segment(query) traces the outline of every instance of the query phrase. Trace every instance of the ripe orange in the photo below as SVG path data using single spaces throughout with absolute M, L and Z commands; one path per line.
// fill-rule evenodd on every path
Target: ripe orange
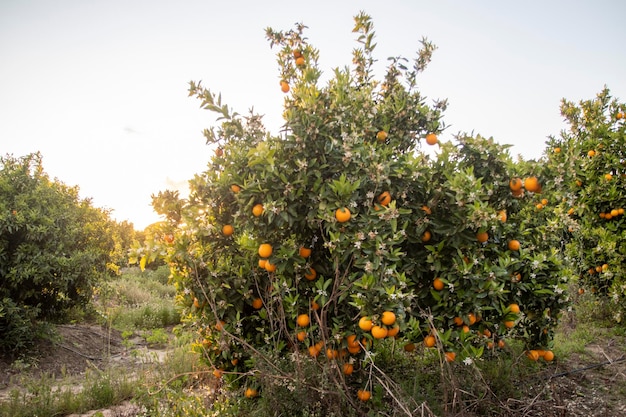
M 230 188 L 232 192 L 237 193 L 239 193 L 241 191 L 241 187 L 235 184 L 232 184 Z
M 319 310 L 320 306 L 315 300 L 312 300 L 311 303 L 311 309 L 315 311 Z
M 396 314 L 391 311 L 384 311 L 382 314 L 381 318 L 381 322 L 386 325 L 389 326 L 393 325 L 396 321 Z
M 382 192 L 377 198 L 378 203 L 382 205 L 383 206 L 388 206 L 392 199 L 390 193 L 387 191 Z
M 432 236 L 430 231 L 427 230 L 423 233 L 422 237 L 422 241 L 424 242 L 428 242 L 431 238 Z
M 343 374 L 347 375 L 351 375 L 353 372 L 354 368 L 353 364 L 349 363 L 344 363 L 342 370 Z
M 521 179 L 516 177 L 517 178 L 512 178 L 509 183 L 509 184 L 511 191 L 515 192 L 516 191 L 521 191 L 523 183 L 522 183 Z
M 264 205 L 259 203 L 254 206 L 253 205 L 252 212 L 255 217 L 258 217 L 262 215 L 264 211 Z
M 348 347 L 358 347 L 359 345 L 359 343 L 355 334 L 351 334 L 346 338 L 346 342 Z
M 301 66 L 305 65 L 305 61 L 304 57 L 301 56 L 297 58 L 295 62 L 297 66 Z
M 594 157 L 596 154 L 595 150 L 591 149 L 593 150 L 589 150 L 588 153 L 587 153 L 590 158 Z
M 218 379 L 222 377 L 223 373 L 223 370 L 219 369 L 214 369 L 213 372 L 212 371 L 214 377 L 218 378 Z
M 501 222 L 506 223 L 507 219 L 507 213 L 505 209 L 499 211 L 497 217 Z
M 351 216 L 350 210 L 345 207 L 343 207 L 336 210 L 335 215 L 336 220 L 340 223 L 344 223 L 350 220 Z
M 234 232 L 234 229 L 232 225 L 231 225 L 228 224 L 223 226 L 222 231 L 223 235 L 229 237 L 227 236 L 231 236 Z
M 305 278 L 310 281 L 315 280 L 317 276 L 317 273 L 315 269 L 311 267 L 310 269 L 309 267 L 309 272 L 304 275 Z
M 489 238 L 489 237 L 488 233 L 483 231 L 476 234 L 476 236 L 477 240 L 481 243 L 487 242 Z
M 284 80 L 280 82 L 281 90 L 282 92 L 287 93 L 290 91 L 290 87 L 288 83 Z
M 462 326 L 464 323 L 462 318 L 458 316 L 453 319 L 453 320 L 456 326 Z
M 266 259 L 259 259 L 258 264 L 260 268 L 265 269 L 267 261 Z
M 616 217 L 620 214 L 619 213 L 618 209 L 612 209 L 611 211 L 611 215 L 612 217 Z
M 277 268 L 277 266 L 276 264 L 272 264 L 268 259 L 265 264 L 265 267 L 266 271 L 271 272 L 275 272 Z
M 463 333 L 469 333 L 470 331 L 470 330 L 469 326 L 465 325 L 463 325 L 462 330 Z
M 375 325 L 371 328 L 371 333 L 373 338 L 377 339 L 381 339 L 387 337 L 388 331 L 387 329 L 381 326 Z
M 358 389 L 357 394 L 358 399 L 364 402 L 368 401 L 371 397 L 371 392 L 367 390 Z
M 541 200 L 541 204 L 544 206 L 547 206 L 549 202 L 548 201 L 548 200 L 544 198 L 544 199 Z
M 559 153 L 561 152 L 561 148 L 560 147 L 556 147 L 555 149 L 554 147 L 554 153 Z
M 301 314 L 299 315 L 298 316 L 296 322 L 298 326 L 302 327 L 306 327 L 307 326 L 310 324 L 310 319 L 308 315 L 309 314 Z
M 372 321 L 369 317 L 365 316 L 361 317 L 358 324 L 360 329 L 366 332 L 368 332 L 372 329 L 373 325 Z
M 376 138 L 380 141 L 384 141 L 386 140 L 388 136 L 387 132 L 383 131 L 379 131 L 376 136 Z
M 312 251 L 310 248 L 302 247 L 300 247 L 299 251 L 299 255 L 304 258 L 308 258 L 311 255 Z
M 513 303 L 509 305 L 509 309 L 512 313 L 517 314 L 521 313 L 520 312 L 520 308 L 518 304 L 514 303 Z
M 329 359 L 336 359 L 339 357 L 339 353 L 338 350 L 329 348 L 326 351 L 326 357 Z
M 312 357 L 317 357 L 321 351 L 321 347 L 320 349 L 317 345 L 312 345 L 308 347 L 309 355 Z
M 456 353 L 451 351 L 445 353 L 445 357 L 447 362 L 452 362 L 454 361 L 456 357 Z
M 616 119 L 618 120 L 623 118 L 626 117 L 624 113 L 620 112 L 619 111 L 616 115 Z
M 247 388 L 245 392 L 245 397 L 248 398 L 253 398 L 257 396 L 258 396 L 258 391 L 255 389 L 251 388 Z
M 503 348 L 507 345 L 506 344 L 504 340 L 502 339 L 501 338 L 498 342 L 498 347 L 502 349 Z
M 526 355 L 529 359 L 533 361 L 537 361 L 539 358 L 539 354 L 537 350 L 530 350 L 526 352 Z
M 429 335 L 424 338 L 424 345 L 429 348 L 434 347 L 436 343 L 436 340 L 434 336 L 430 335 Z
M 425 212 L 427 215 L 431 215 L 432 213 L 432 211 L 428 206 L 424 205 L 421 208 L 421 210 Z
M 510 240 L 508 243 L 508 249 L 512 251 L 518 251 L 520 248 L 520 242 L 517 240 Z
M 302 330 L 303 331 L 299 331 L 296 336 L 298 340 L 299 341 L 301 342 L 305 340 L 307 335 L 306 331 Z
M 259 310 L 257 309 L 261 309 L 263 305 L 263 302 L 261 298 L 255 298 L 254 300 L 253 298 L 252 304 L 253 308 Z
M 268 243 L 264 243 L 259 246 L 258 253 L 260 257 L 264 258 L 268 258 L 272 255 L 273 251 L 273 249 L 272 245 Z
M 445 285 L 443 281 L 438 277 L 433 280 L 433 286 L 435 290 L 440 291 L 444 289 Z
M 427 144 L 432 145 L 434 145 L 438 143 L 438 139 L 436 134 L 432 133 L 428 133 L 430 134 L 427 134 L 425 139 L 426 139 Z
M 515 326 L 515 321 L 511 320 L 509 320 L 504 322 L 505 327 L 509 328 L 509 329 Z
M 536 177 L 532 176 L 534 177 L 529 177 L 524 180 L 524 187 L 527 191 L 535 193 L 540 193 L 541 191 L 541 185 Z
M 477 322 L 477 318 L 475 314 L 473 313 L 468 313 L 468 317 L 469 323 L 470 326 L 476 323 Z
M 608 173 L 604 175 L 604 178 L 608 181 L 612 180 L 613 177 L 612 174 Z
M 394 337 L 398 335 L 400 330 L 400 328 L 397 324 L 394 326 L 387 330 L 389 331 L 388 332 L 387 337 Z
M 214 151 L 216 156 L 219 157 L 223 156 L 223 149 L 218 147 L 218 148 L 214 149 L 216 150 Z
M 553 360 L 555 355 L 554 354 L 552 351 L 548 350 L 546 350 L 543 356 L 544 360 L 549 362 Z

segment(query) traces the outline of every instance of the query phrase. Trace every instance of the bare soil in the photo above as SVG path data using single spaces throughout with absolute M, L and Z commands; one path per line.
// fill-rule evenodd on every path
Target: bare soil
M 557 360 L 527 382 L 527 399 L 499 399 L 503 416 L 546 417 L 626 417 L 626 337 L 612 337 L 588 345 L 584 353 L 573 354 L 566 360 Z M 87 369 L 95 367 L 100 369 L 120 365 L 131 367 L 137 359 L 128 353 L 129 349 L 125 347 L 120 332 L 92 325 L 58 325 L 59 339 L 55 342 L 46 342 L 39 347 L 41 354 L 26 366 L 0 359 L 0 402 L 10 389 L 16 386 L 23 376 L 35 377 L 44 373 L 58 377 L 83 374 Z M 106 417 L 134 417 L 140 414 L 140 410 L 129 402 L 104 410 L 95 410 L 77 417 L 89 417 L 99 412 Z M 141 338 L 131 339 L 134 349 L 146 347 Z

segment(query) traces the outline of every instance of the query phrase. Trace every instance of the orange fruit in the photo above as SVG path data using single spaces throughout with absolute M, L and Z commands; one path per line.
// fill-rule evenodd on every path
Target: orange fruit
M 604 175 L 604 178 L 608 181 L 612 180 L 613 177 L 612 174 L 608 173 Z
M 219 157 L 223 156 L 223 149 L 218 147 L 218 148 L 214 149 L 216 150 L 214 151 L 216 156 Z
M 387 337 L 394 337 L 398 335 L 400 330 L 400 328 L 397 324 L 389 329 L 388 330 Z
M 346 338 L 346 342 L 348 347 L 359 347 L 359 343 L 355 334 L 351 334 Z
M 624 113 L 620 112 L 619 111 L 616 115 L 616 119 L 618 120 L 621 119 L 625 117 Z
M 512 313 L 517 314 L 521 313 L 520 312 L 520 308 L 518 304 L 514 303 L 513 303 L 509 305 L 509 309 Z
M 372 331 L 371 330 L 373 326 L 372 320 L 368 317 L 364 316 L 365 317 L 361 317 L 358 324 L 360 329 L 366 332 Z
M 245 392 L 245 397 L 248 398 L 253 398 L 257 396 L 258 396 L 258 391 L 255 389 L 251 388 L 247 388 Z
M 489 238 L 489 236 L 487 232 L 480 232 L 476 234 L 476 236 L 477 240 L 481 243 L 487 242 Z
M 311 309 L 315 311 L 319 310 L 320 306 L 315 300 L 312 300 L 311 303 Z
M 335 349 L 328 348 L 326 351 L 326 357 L 329 359 L 337 359 L 339 356 L 339 352 Z
M 424 242 L 428 242 L 431 238 L 432 236 L 430 231 L 427 230 L 423 233 L 422 237 L 422 241 Z
M 517 178 L 512 178 L 509 183 L 509 184 L 511 191 L 521 191 L 523 183 L 522 183 L 521 179 L 516 177 Z
M 389 326 L 393 325 L 396 321 L 396 314 L 391 311 L 384 311 L 381 317 L 381 322 L 386 325 Z
M 552 351 L 548 350 L 546 350 L 543 356 L 544 360 L 549 362 L 553 360 L 554 358 L 554 354 Z
M 492 336 L 492 332 L 488 329 L 486 327 L 483 331 L 483 335 L 488 338 L 490 338 Z
M 561 148 L 560 147 L 556 147 L 555 149 L 554 147 L 554 153 L 559 153 L 561 152 Z
M 515 321 L 511 320 L 509 320 L 504 322 L 505 327 L 509 328 L 509 329 L 515 326 Z
M 212 373 L 213 373 L 214 377 L 218 378 L 218 379 L 222 377 L 223 373 L 223 370 L 219 369 L 214 369 Z
M 264 211 L 264 205 L 259 203 L 254 206 L 253 205 L 252 212 L 255 217 L 258 217 L 262 215 Z
M 277 268 L 277 266 L 276 264 L 272 264 L 269 260 L 267 262 L 266 260 L 265 267 L 266 271 L 271 272 L 275 272 Z
M 371 397 L 371 392 L 367 390 L 358 389 L 357 394 L 358 399 L 364 402 L 368 401 Z
M 438 277 L 433 280 L 433 286 L 435 290 L 440 291 L 444 289 L 445 285 L 443 281 L 439 278 Z
M 353 364 L 349 363 L 344 363 L 343 368 L 342 366 L 342 371 L 344 375 L 351 375 L 353 372 L 354 368 Z
M 315 269 L 313 268 L 309 268 L 309 272 L 304 275 L 305 278 L 310 281 L 315 280 L 317 276 L 317 273 Z
M 541 200 L 541 204 L 544 206 L 547 206 L 549 202 L 548 201 L 548 200 L 544 198 L 544 199 Z
M 431 215 L 432 213 L 432 211 L 428 206 L 424 205 L 421 208 L 421 210 L 425 212 L 427 215 Z
M 447 362 L 452 362 L 454 361 L 456 357 L 456 353 L 451 351 L 445 353 L 445 357 Z
M 264 258 L 268 258 L 272 255 L 273 251 L 273 248 L 271 244 L 267 243 L 264 243 L 259 246 L 258 253 L 260 257 Z
M 462 326 L 464 323 L 462 318 L 457 316 L 453 320 L 456 326 Z
M 259 259 L 258 264 L 260 268 L 265 269 L 267 261 L 266 259 Z
M 299 315 L 298 316 L 296 322 L 298 326 L 302 327 L 306 327 L 307 326 L 310 324 L 310 319 L 308 315 L 309 314 L 301 314 Z
M 234 184 L 232 185 L 231 185 L 230 189 L 235 193 L 239 193 L 241 191 L 241 187 L 237 186 L 239 185 Z
M 520 242 L 517 240 L 510 240 L 508 243 L 508 249 L 512 251 L 518 251 L 520 248 Z
M 430 335 L 429 335 L 424 338 L 424 345 L 429 348 L 434 347 L 436 343 L 436 340 L 434 336 Z
M 579 187 L 583 186 L 581 185 L 583 184 L 581 180 L 576 180 L 576 185 Z
M 317 345 L 312 345 L 308 347 L 309 355 L 312 357 L 317 357 L 321 351 L 321 347 L 320 349 Z
M 383 206 L 388 206 L 392 199 L 390 194 L 388 191 L 386 191 L 382 193 L 377 197 L 377 202 Z
M 537 350 L 530 350 L 526 352 L 526 355 L 529 359 L 533 361 L 537 361 L 539 358 L 539 354 Z
M 595 156 L 596 154 L 595 150 L 591 149 L 593 150 L 589 150 L 587 154 L 590 158 Z
M 506 223 L 507 219 L 507 213 L 505 209 L 499 211 L 497 217 L 501 222 Z
M 308 258 L 311 255 L 312 251 L 310 248 L 302 247 L 300 247 L 299 251 L 299 255 L 304 258 Z
M 500 339 L 498 342 L 498 347 L 502 349 L 503 348 L 505 347 L 506 343 L 505 344 L 504 340 Z
M 234 229 L 232 225 L 231 225 L 228 224 L 223 226 L 222 231 L 223 235 L 229 237 L 227 236 L 231 236 L 234 232 Z
M 524 180 L 524 187 L 527 191 L 535 193 L 540 193 L 541 191 L 541 186 L 537 178 L 533 176 L 534 177 L 529 177 Z
M 611 215 L 612 217 L 616 217 L 619 216 L 619 212 L 618 209 L 612 209 L 611 211 Z
M 415 344 L 411 342 L 409 342 L 405 344 L 403 348 L 406 352 L 413 352 L 415 349 Z
M 290 91 L 290 87 L 288 83 L 284 80 L 280 82 L 281 90 L 282 92 L 287 93 Z
M 301 56 L 297 58 L 295 62 L 297 66 L 301 66 L 305 65 L 305 61 L 304 57 Z
M 376 138 L 380 141 L 384 141 L 386 140 L 388 136 L 387 132 L 383 131 L 379 131 L 376 136 Z
M 601 271 L 603 272 L 605 272 L 609 269 L 609 265 L 605 263 L 605 265 L 604 263 L 601 267 Z
M 469 326 L 465 325 L 463 325 L 462 328 L 462 332 L 465 333 L 469 333 L 470 331 L 470 330 Z
M 387 337 L 388 331 L 387 329 L 381 326 L 375 325 L 371 328 L 371 333 L 373 338 L 377 339 L 381 339 Z
M 580 288 L 579 287 L 578 292 L 579 295 L 583 295 L 585 291 L 584 288 Z
M 299 341 L 301 342 L 305 340 L 307 335 L 306 331 L 302 330 L 303 331 L 299 331 L 296 336 L 298 340 Z
M 543 209 L 544 207 L 544 205 L 540 203 L 539 202 L 536 206 L 536 209 L 539 210 Z
M 257 309 L 261 309 L 263 305 L 263 302 L 261 298 L 255 298 L 254 300 L 253 298 L 252 304 L 253 308 L 259 310 Z
M 477 318 L 474 313 L 469 313 L 468 316 L 469 324 L 470 326 L 476 323 L 477 319 Z
M 436 134 L 432 133 L 430 133 L 426 135 L 426 143 L 429 145 L 434 145 L 438 143 L 438 139 Z
M 336 210 L 335 215 L 336 220 L 340 223 L 344 223 L 350 220 L 351 216 L 350 210 L 345 207 L 343 207 Z

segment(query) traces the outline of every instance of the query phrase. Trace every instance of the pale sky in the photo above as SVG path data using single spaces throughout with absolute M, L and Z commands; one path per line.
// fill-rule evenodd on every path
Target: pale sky
M 86 0 L 0 0 L 0 153 L 20 156 L 41 150 L 45 171 L 68 185 L 79 185 L 82 197 L 91 198 L 95 206 L 112 209 L 114 219 L 132 221 L 138 231 L 159 219 L 150 206 L 151 195 L 161 190 L 183 188 L 192 176 L 203 171 L 212 153 L 200 132 L 216 123 L 212 113 L 199 109 L 197 100 L 187 97 L 187 82 L 200 80 L 213 91 L 222 93 L 223 100 L 242 114 L 252 107 L 265 116 L 266 126 L 275 134 L 281 124 L 283 94 L 280 90 L 275 52 L 263 36 L 265 27 L 289 31 L 297 21 L 308 25 L 307 38 L 321 52 L 320 65 L 327 76 L 335 67 L 349 65 L 354 46 L 353 18 L 361 9 L 372 16 L 377 34 L 377 68 L 382 76 L 388 56 L 414 57 L 423 36 L 438 45 L 431 64 L 419 79 L 420 90 L 430 100 L 446 98 L 450 101 L 443 120 L 449 126 L 441 138 L 446 141 L 459 132 L 474 132 L 514 146 L 510 152 L 529 158 L 539 158 L 548 135 L 557 136 L 564 125 L 558 109 L 561 98 L 577 101 L 592 98 L 607 84 L 614 96 L 626 101 L 626 2 L 622 0 L 483 1 L 419 0 L 393 1 L 272 1 L 184 0 L 180 1 Z

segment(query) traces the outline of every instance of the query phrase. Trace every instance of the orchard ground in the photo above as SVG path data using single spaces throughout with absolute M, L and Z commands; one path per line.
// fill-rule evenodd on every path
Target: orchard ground
M 513 384 L 522 388 L 519 398 L 494 397 L 494 393 L 469 392 L 480 402 L 491 403 L 494 415 L 554 416 L 626 416 L 626 334 L 605 318 L 593 314 L 595 303 L 584 296 L 577 300 L 575 311 L 567 314 L 562 321 L 557 333 L 557 358 L 552 364 L 539 366 L 526 373 L 523 379 L 514 380 L 510 375 L 500 374 L 498 384 Z M 122 370 L 126 378 L 136 378 L 144 385 L 148 380 L 141 375 L 156 374 L 162 363 L 158 358 L 166 359 L 177 351 L 173 337 L 165 344 L 149 348 L 142 337 L 123 335 L 121 331 L 89 323 L 56 326 L 58 337 L 53 341 L 40 341 L 34 356 L 14 361 L 0 359 L 0 402 L 8 401 L 11 391 L 32 389 L 32 385 L 50 383 L 50 378 L 54 378 L 53 385 L 63 390 L 81 391 L 87 372 Z M 135 392 L 132 396 L 108 407 L 77 414 L 64 414 L 76 417 L 98 416 L 131 417 L 146 415 L 141 402 L 147 401 Z M 215 387 L 217 382 L 213 377 L 198 377 L 199 384 L 188 395 L 204 395 Z M 514 367 L 529 367 L 529 360 L 522 355 L 513 359 Z M 166 384 L 165 380 L 153 381 L 152 386 L 143 388 L 154 393 Z M 467 373 L 468 365 L 455 363 L 456 372 Z M 472 411 L 466 410 L 454 415 L 480 415 Z M 413 355 L 418 357 L 424 353 L 419 348 Z M 431 398 L 427 403 L 436 403 L 441 398 Z M 486 357 L 484 361 L 496 361 Z M 201 368 L 197 375 L 203 376 Z M 41 382 L 43 377 L 49 382 Z M 0 403 L 0 416 L 3 410 Z

